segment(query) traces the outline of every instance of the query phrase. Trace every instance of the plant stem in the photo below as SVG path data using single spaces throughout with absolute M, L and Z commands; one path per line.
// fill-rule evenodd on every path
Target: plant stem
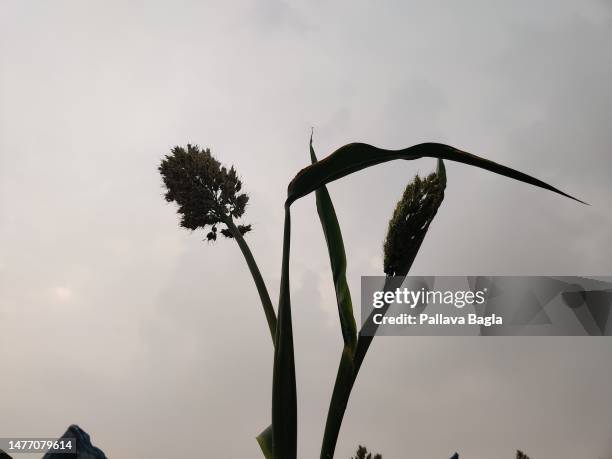
M 327 418 L 321 452 L 321 459 L 332 459 L 334 455 L 335 449 L 343 419 L 353 387 L 363 361 L 376 332 L 378 325 L 373 325 L 372 336 L 367 336 L 363 334 L 363 326 L 358 335 L 356 350 L 354 356 L 347 352 L 346 346 L 343 351 L 333 391 Z M 403 283 L 404 276 L 400 277 L 387 277 L 385 281 L 383 291 L 391 291 Z M 389 308 L 390 304 L 386 304 L 380 309 L 372 312 L 366 323 L 372 322 L 372 314 L 375 312 L 384 316 Z
M 243 254 L 255 283 L 265 313 L 273 343 L 275 342 L 276 328 L 276 323 L 277 321 L 275 312 L 263 278 L 251 251 L 250 250 L 244 238 L 234 223 L 231 217 L 227 217 L 224 222 L 236 240 Z

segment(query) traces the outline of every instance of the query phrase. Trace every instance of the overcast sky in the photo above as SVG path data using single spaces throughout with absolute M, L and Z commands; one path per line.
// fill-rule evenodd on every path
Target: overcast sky
M 203 242 L 206 233 L 179 229 L 175 206 L 165 202 L 157 165 L 172 146 L 189 142 L 209 146 L 222 162 L 236 166 L 252 199 L 244 221 L 255 226 L 247 238 L 275 300 L 278 294 L 284 197 L 289 180 L 308 163 L 308 135 L 315 126 L 315 147 L 320 158 L 349 142 L 362 141 L 390 149 L 426 141 L 444 142 L 534 175 L 592 204 L 588 207 L 545 191 L 460 164 L 447 164 L 448 192 L 413 268 L 415 274 L 612 275 L 611 149 L 612 143 L 612 4 L 609 0 L 539 1 L 269 1 L 0 1 L 0 436 L 55 436 L 77 422 L 111 458 L 260 458 L 254 436 L 270 423 L 272 348 L 256 291 L 238 247 L 233 241 Z M 599 459 L 612 440 L 612 340 L 604 338 L 380 338 L 375 340 L 353 392 L 337 449 L 337 458 L 348 458 L 361 442 L 389 459 L 411 457 L 446 459 L 456 450 L 469 459 L 510 458 L 519 447 L 536 459 Z M 317 458 L 341 345 L 331 274 L 312 195 L 293 205 L 292 292 L 299 406 L 299 457 Z M 329 185 L 345 237 L 353 297 L 357 302 L 360 276 L 382 274 L 382 242 L 393 207 L 413 174 L 432 171 L 436 162 L 426 158 L 415 162 L 392 162 Z

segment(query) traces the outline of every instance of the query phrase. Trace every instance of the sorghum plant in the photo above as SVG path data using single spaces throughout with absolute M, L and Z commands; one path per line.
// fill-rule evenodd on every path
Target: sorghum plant
M 274 339 L 276 320 L 274 309 L 260 271 L 250 250 L 243 236 L 253 229 L 250 225 L 235 224 L 234 220 L 243 216 L 249 199 L 247 193 L 241 193 L 242 183 L 233 166 L 228 169 L 215 159 L 209 148 L 201 149 L 196 145 L 188 144 L 186 148 L 177 146 L 173 148 L 170 155 L 166 155 L 158 168 L 166 188 L 165 199 L 169 202 L 175 201 L 178 205 L 178 213 L 182 216 L 180 226 L 193 230 L 210 228 L 206 236 L 208 241 L 215 242 L 219 233 L 228 238 L 236 240 L 244 256 L 257 288 L 266 317 L 272 338 Z
M 340 228 L 326 184 L 357 171 L 388 161 L 398 159 L 411 160 L 427 157 L 438 158 L 437 171 L 423 179 L 417 176 L 407 187 L 392 216 L 384 246 L 384 265 L 382 270 L 387 276 L 386 288 L 392 288 L 407 275 L 430 225 L 444 198 L 446 175 L 443 160 L 450 160 L 478 167 L 573 198 L 548 184 L 523 173 L 446 145 L 434 143 L 424 143 L 401 150 L 386 150 L 360 143 L 348 144 L 318 162 L 310 138 L 311 165 L 301 170 L 289 184 L 285 210 L 279 303 L 276 317 L 263 279 L 243 236 L 252 229 L 250 225 L 236 225 L 233 219 L 243 217 L 249 196 L 241 192 L 242 184 L 232 166 L 229 170 L 213 158 L 209 149 L 200 150 L 197 146 L 175 147 L 159 167 L 167 189 L 166 199 L 177 203 L 182 216 L 181 225 L 192 230 L 210 227 L 206 240 L 215 241 L 218 233 L 236 240 L 246 260 L 258 290 L 274 343 L 272 402 L 272 424 L 256 438 L 266 459 L 297 459 L 297 405 L 289 278 L 291 230 L 290 210 L 292 203 L 314 191 L 319 215 L 329 254 L 344 344 L 327 417 L 321 453 L 321 459 L 333 458 L 342 421 L 354 383 L 373 338 L 357 331 L 346 274 L 347 260 Z M 368 452 L 361 446 L 357 454 L 364 456 Z

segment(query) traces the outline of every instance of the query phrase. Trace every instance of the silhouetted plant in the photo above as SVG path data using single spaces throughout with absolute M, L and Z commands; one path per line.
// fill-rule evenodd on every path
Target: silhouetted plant
M 228 169 L 213 157 L 209 149 L 202 150 L 196 146 L 175 147 L 159 166 L 167 191 L 165 199 L 178 203 L 182 226 L 192 230 L 211 227 L 205 238 L 210 241 L 216 241 L 218 231 L 226 237 L 236 239 L 254 279 L 268 323 L 274 346 L 272 397 L 272 424 L 256 438 L 266 459 L 297 459 L 297 402 L 289 278 L 291 231 L 290 209 L 293 202 L 313 192 L 316 196 L 317 209 L 328 249 L 344 344 L 326 422 L 321 453 L 321 459 L 333 458 L 341 425 L 352 389 L 374 335 L 367 336 L 357 329 L 353 312 L 351 296 L 346 277 L 347 260 L 340 228 L 332 201 L 325 185 L 352 173 L 387 161 L 399 159 L 411 160 L 427 157 L 438 158 L 437 171 L 424 179 L 417 176 L 407 187 L 391 218 L 384 246 L 384 265 L 381 270 L 388 276 L 384 289 L 392 288 L 398 278 L 401 282 L 410 269 L 428 229 L 443 200 L 446 183 L 444 159 L 455 161 L 478 167 L 573 198 L 548 184 L 520 172 L 446 145 L 426 143 L 400 150 L 385 150 L 359 143 L 345 145 L 321 161 L 317 161 L 310 136 L 311 165 L 301 170 L 289 184 L 286 198 L 278 317 L 276 317 L 262 276 L 243 236 L 252 229 L 250 225 L 236 225 L 233 219 L 243 217 L 248 201 L 234 167 Z M 357 459 L 372 459 L 364 446 L 357 450 Z M 384 315 L 385 307 L 378 311 Z
M 201 149 L 196 145 L 187 144 L 186 148 L 177 146 L 172 149 L 170 155 L 166 155 L 158 168 L 166 188 L 165 200 L 178 203 L 178 213 L 182 216 L 180 225 L 191 230 L 211 228 L 206 235 L 207 241 L 216 242 L 219 225 L 225 225 L 219 231 L 224 237 L 236 239 L 254 279 L 267 320 L 272 338 L 274 340 L 276 317 L 268 292 L 259 269 L 243 236 L 252 229 L 251 225 L 235 225 L 234 219 L 242 217 L 245 212 L 249 198 L 246 193 L 241 193 L 242 184 L 233 165 L 228 169 L 215 159 L 209 148 Z
M 516 459 L 530 459 L 526 454 L 519 450 L 517 450 L 516 457 Z

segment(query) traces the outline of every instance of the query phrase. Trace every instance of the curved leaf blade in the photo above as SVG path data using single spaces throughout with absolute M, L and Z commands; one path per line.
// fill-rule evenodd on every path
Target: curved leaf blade
M 388 161 L 398 159 L 412 160 L 424 157 L 429 157 L 458 162 L 474 166 L 526 183 L 552 191 L 582 203 L 586 203 L 538 179 L 513 169 L 450 146 L 438 143 L 423 143 L 399 150 L 390 150 L 382 149 L 363 143 L 351 143 L 340 148 L 322 160 L 301 170 L 290 183 L 288 187 L 287 205 L 328 183 L 365 168 Z

